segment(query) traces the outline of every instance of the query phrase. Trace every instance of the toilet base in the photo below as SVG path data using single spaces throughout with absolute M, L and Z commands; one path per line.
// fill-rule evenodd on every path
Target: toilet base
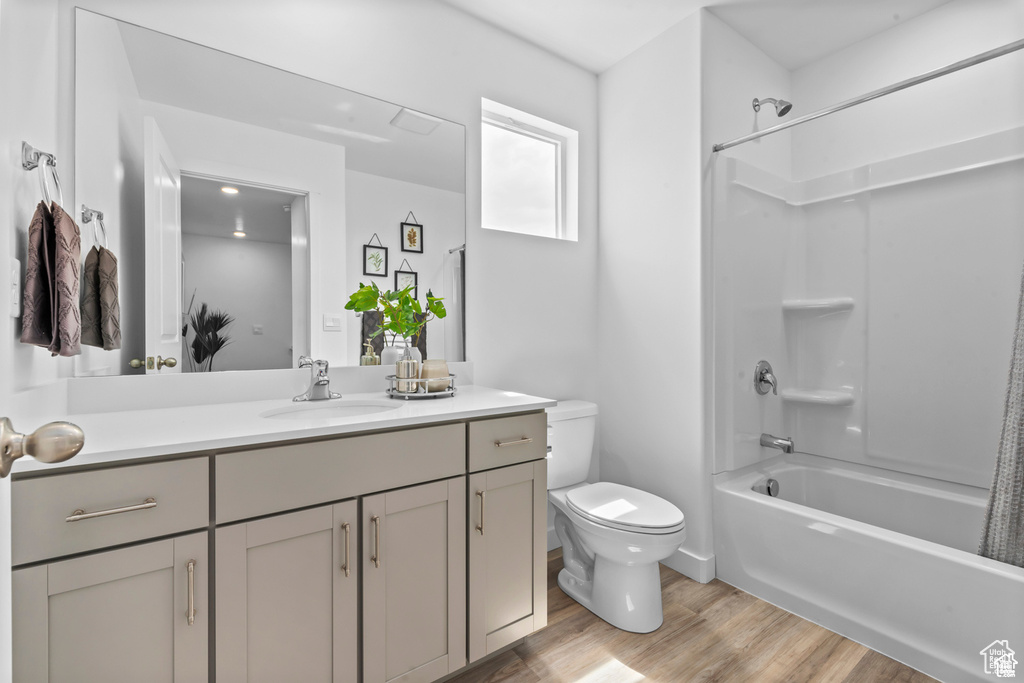
M 558 574 L 558 585 L 564 592 L 590 611 L 616 628 L 634 633 L 647 633 L 657 630 L 663 622 L 660 574 L 657 562 L 651 563 L 628 565 L 617 564 L 599 556 L 595 558 L 592 582 L 581 581 L 563 568 Z

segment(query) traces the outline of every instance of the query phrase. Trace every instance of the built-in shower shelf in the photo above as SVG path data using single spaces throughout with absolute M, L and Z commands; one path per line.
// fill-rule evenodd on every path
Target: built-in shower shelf
M 854 306 L 854 299 L 847 297 L 838 297 L 836 298 L 801 299 L 787 299 L 782 301 L 782 308 L 784 312 L 799 313 L 804 312 L 814 314 L 825 314 L 834 313 L 852 310 Z
M 833 406 L 851 406 L 854 402 L 854 397 L 852 391 L 790 388 L 780 390 L 779 395 L 785 401 L 799 403 Z

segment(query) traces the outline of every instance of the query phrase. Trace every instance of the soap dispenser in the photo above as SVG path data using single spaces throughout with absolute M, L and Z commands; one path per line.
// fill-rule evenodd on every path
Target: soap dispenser
M 380 357 L 375 352 L 371 342 L 368 338 L 364 345 L 366 348 L 366 353 L 361 357 L 360 364 L 362 366 L 367 366 L 380 365 Z

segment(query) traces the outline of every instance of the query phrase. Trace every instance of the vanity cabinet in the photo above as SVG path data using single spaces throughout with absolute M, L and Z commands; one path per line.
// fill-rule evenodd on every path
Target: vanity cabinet
M 357 644 L 359 584 L 357 501 L 349 501 L 219 528 L 216 533 L 217 658 L 216 665 L 218 683 L 246 683 L 292 681 L 355 683 L 358 679 L 358 657 Z
M 15 681 L 33 683 L 65 681 L 202 683 L 215 674 L 218 683 L 245 683 L 290 681 L 344 683 L 431 683 L 546 625 L 546 477 L 544 412 L 536 412 L 208 453 L 170 460 L 16 478 L 12 488 Z
M 547 460 L 547 420 L 544 412 L 469 422 L 469 492 L 469 661 L 473 662 L 547 625 Z
M 363 640 L 363 683 L 405 683 L 434 681 L 466 665 L 466 597 L 465 476 L 365 497 L 362 502 Z
M 472 474 L 469 478 L 469 662 L 475 661 L 547 625 L 546 574 L 546 460 L 540 460 Z
M 13 571 L 14 625 L 13 633 L 14 680 L 22 683 L 114 683 L 118 682 L 177 683 L 206 681 L 208 676 L 208 533 L 202 532 Z

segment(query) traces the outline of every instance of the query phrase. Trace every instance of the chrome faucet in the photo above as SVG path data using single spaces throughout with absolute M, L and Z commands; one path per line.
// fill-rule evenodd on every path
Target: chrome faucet
M 342 397 L 340 393 L 332 392 L 329 385 L 330 380 L 328 372 L 330 366 L 326 360 L 314 360 L 306 356 L 300 356 L 298 364 L 300 368 L 311 367 L 311 383 L 309 389 L 303 394 L 294 397 L 292 401 L 299 402 L 304 401 L 333 399 Z
M 760 445 L 763 447 L 776 448 L 785 453 L 793 453 L 795 448 L 791 437 L 777 437 L 766 433 L 762 433 L 760 439 Z
M 766 360 L 760 360 L 755 367 L 754 380 L 754 386 L 758 395 L 767 395 L 769 386 L 773 394 L 778 395 L 778 382 L 771 366 Z

